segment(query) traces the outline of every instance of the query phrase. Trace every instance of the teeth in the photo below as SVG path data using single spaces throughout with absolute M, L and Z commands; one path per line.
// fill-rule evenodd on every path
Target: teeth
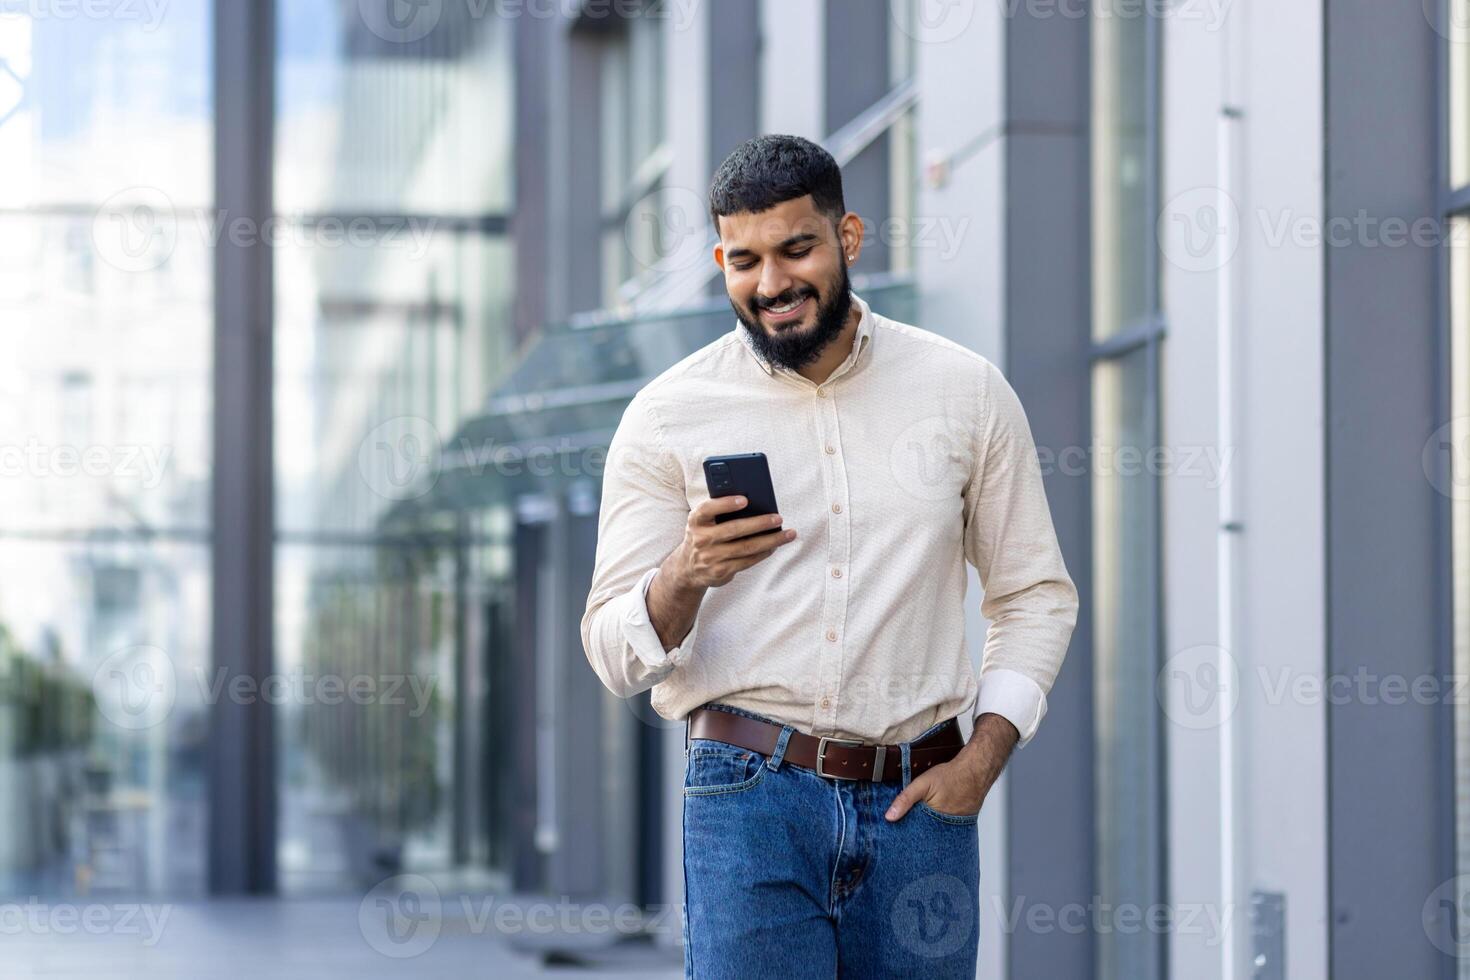
M 801 305 L 804 300 L 798 300 L 785 306 L 768 308 L 768 312 L 779 314 L 788 313 Z

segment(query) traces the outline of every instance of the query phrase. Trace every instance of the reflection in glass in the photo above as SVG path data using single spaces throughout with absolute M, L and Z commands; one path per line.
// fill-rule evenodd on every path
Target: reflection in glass
M 1435 448 L 1448 463 L 1452 537 L 1452 572 L 1453 670 L 1456 677 L 1470 676 L 1470 249 L 1465 245 L 1470 219 L 1460 217 L 1453 219 L 1449 251 L 1449 284 L 1451 400 L 1449 430 L 1436 435 L 1449 437 Z M 1458 697 L 1453 706 L 1454 722 L 1457 874 L 1470 874 L 1470 705 Z M 1453 926 L 1456 936 L 1465 936 L 1470 925 L 1470 909 L 1464 901 L 1455 902 L 1455 912 L 1459 919 Z M 1457 966 L 1460 978 L 1470 978 L 1470 957 L 1460 956 Z
M 208 687 L 211 302 L 212 138 L 209 3 L 179 0 L 155 11 L 139 6 L 132 17 L 47 16 L 36 5 L 6 5 L 0 16 L 0 370 L 0 896 L 191 893 L 204 889 L 204 740 Z
M 1153 226 L 1157 204 L 1152 198 L 1156 163 L 1152 155 L 1149 86 L 1151 15 L 1142 15 L 1135 9 L 1092 19 L 1093 69 L 1092 122 L 1093 224 L 1093 339 L 1101 341 L 1151 318 L 1157 303 L 1154 269 L 1157 251 Z M 1103 0 L 1104 5 L 1133 6 L 1116 0 Z
M 371 885 L 399 869 L 485 875 L 499 856 L 489 807 L 508 805 L 486 742 L 497 734 L 487 704 L 507 693 L 494 681 L 491 653 L 502 656 L 511 600 L 501 593 L 510 568 L 508 502 L 443 507 L 432 496 L 446 449 L 511 368 L 512 251 L 504 236 L 511 194 L 511 20 L 447 4 L 438 23 L 421 39 L 383 38 L 365 17 L 347 16 L 330 0 L 289 4 L 280 19 L 276 167 L 281 240 L 276 250 L 276 666 L 287 686 L 278 707 L 280 885 L 285 892 Z
M 1120 359 L 1098 363 L 1094 370 L 1094 469 L 1093 484 L 1095 627 L 1094 706 L 1096 728 L 1097 866 L 1099 897 L 1109 907 L 1147 909 L 1162 901 L 1161 737 L 1154 693 L 1157 670 L 1157 567 L 1156 478 L 1146 464 L 1150 447 L 1157 445 L 1149 402 L 1150 350 L 1141 349 Z M 1115 929 L 1098 932 L 1098 980 L 1140 980 L 1160 976 L 1160 936 L 1148 928 L 1131 932 Z

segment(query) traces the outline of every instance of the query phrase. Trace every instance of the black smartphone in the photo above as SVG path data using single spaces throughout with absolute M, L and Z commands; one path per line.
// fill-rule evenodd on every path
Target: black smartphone
M 767 459 L 764 453 L 752 453 L 710 456 L 702 462 L 709 491 L 712 498 L 740 495 L 747 497 L 747 505 L 740 510 L 716 516 L 716 523 L 747 517 L 779 513 Z M 783 529 L 778 527 L 770 531 L 755 533 L 760 534 L 778 532 Z

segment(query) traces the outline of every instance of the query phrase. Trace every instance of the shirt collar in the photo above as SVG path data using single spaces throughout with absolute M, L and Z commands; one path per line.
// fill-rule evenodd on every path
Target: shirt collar
M 870 344 L 874 325 L 874 318 L 868 303 L 855 292 L 850 290 L 852 305 L 861 312 L 852 350 L 847 357 L 832 373 L 831 377 L 835 378 L 855 364 Z M 756 349 L 752 343 L 747 329 L 737 321 L 736 330 L 744 346 L 754 359 L 767 375 L 774 375 L 777 368 L 766 360 Z

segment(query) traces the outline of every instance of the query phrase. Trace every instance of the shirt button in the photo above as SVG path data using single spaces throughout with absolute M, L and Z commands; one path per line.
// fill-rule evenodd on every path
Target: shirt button
M 818 388 L 817 393 L 818 397 L 825 398 L 827 397 L 827 391 L 823 388 Z
M 842 512 L 842 506 L 838 503 L 832 503 L 831 508 L 832 512 L 839 514 Z
M 828 708 L 830 705 L 830 699 L 824 695 L 820 702 L 820 706 L 823 708 Z
M 831 575 L 835 578 L 842 578 L 842 572 L 840 568 L 834 567 L 831 571 Z
M 831 630 L 829 629 L 826 634 L 827 641 L 836 641 L 837 638 L 837 634 L 835 630 Z
M 831 455 L 836 453 L 835 447 L 828 445 L 825 448 L 826 454 Z

